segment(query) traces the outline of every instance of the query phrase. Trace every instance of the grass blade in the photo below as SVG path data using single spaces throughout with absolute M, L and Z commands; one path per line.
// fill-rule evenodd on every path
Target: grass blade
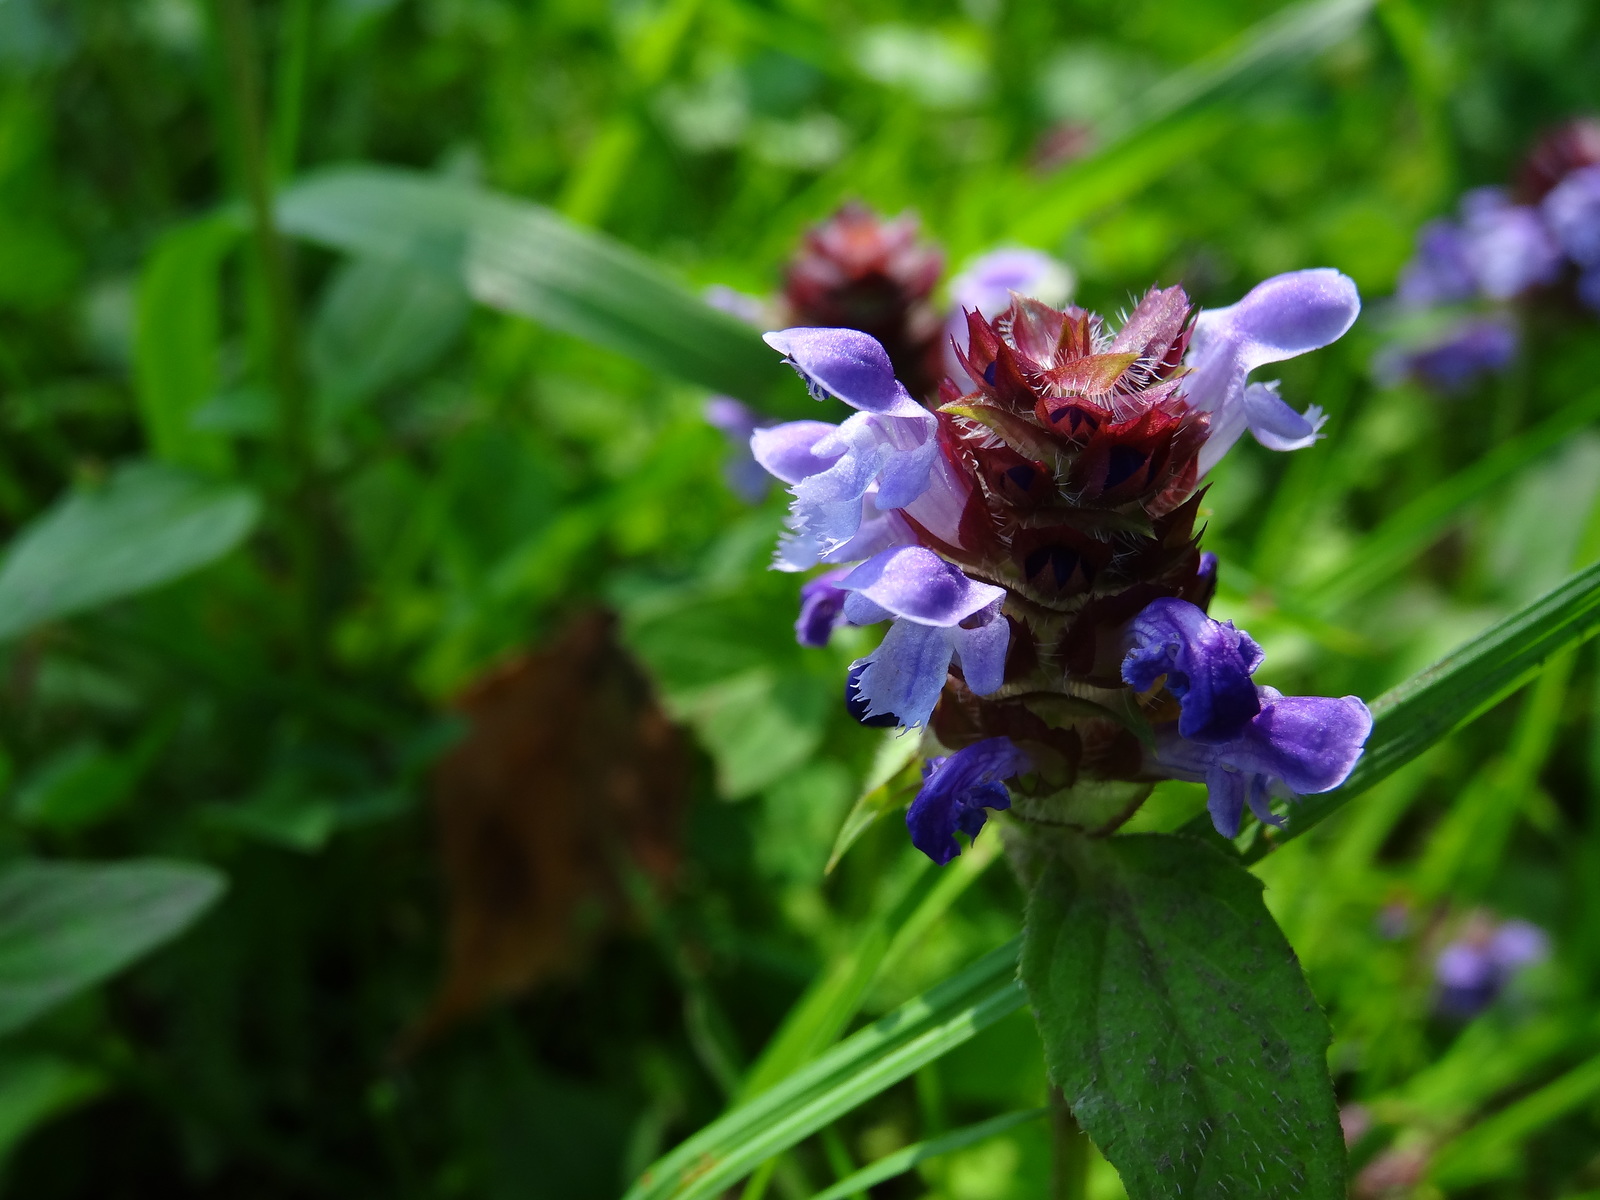
M 689 1200 L 717 1194 L 773 1156 L 789 1148 L 841 1115 L 1023 1006 L 1026 997 L 1014 977 L 1019 945 L 1016 940 L 994 951 L 960 973 L 855 1034 L 813 1063 L 707 1126 L 644 1172 L 624 1200 Z
M 844 1200 L 884 1181 L 907 1171 L 922 1162 L 976 1143 L 1049 1114 L 1047 1107 L 1002 1115 L 943 1135 L 907 1146 L 856 1171 L 815 1196 L 811 1200 Z
M 686 380 L 759 403 L 784 382 L 789 372 L 753 329 L 707 305 L 644 255 L 536 204 L 487 192 L 459 181 L 396 168 L 356 165 L 319 174 L 288 188 L 279 196 L 278 215 L 283 231 L 343 252 L 387 259 L 457 279 L 480 303 L 537 321 Z
M 1289 827 L 1280 836 L 1273 831 L 1256 842 L 1247 858 L 1255 859 L 1283 841 L 1305 832 L 1360 794 L 1533 679 L 1551 656 L 1600 632 L 1600 568 L 1599 564 L 1581 571 L 1538 600 L 1504 620 L 1435 665 L 1381 696 L 1372 706 L 1376 722 L 1365 753 L 1345 784 L 1329 792 L 1306 797 L 1291 810 Z

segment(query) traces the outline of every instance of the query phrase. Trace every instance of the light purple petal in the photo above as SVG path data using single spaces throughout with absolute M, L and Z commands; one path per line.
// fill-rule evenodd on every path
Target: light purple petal
M 1563 263 L 1560 249 L 1535 208 L 1510 204 L 1498 189 L 1478 189 L 1463 198 L 1464 255 L 1483 295 L 1493 300 L 1507 300 L 1536 285 L 1552 282 L 1559 274 Z
M 931 715 L 945 683 L 954 647 L 945 629 L 900 618 L 892 624 L 879 647 L 860 661 L 864 665 L 857 679 L 857 695 L 866 702 L 868 716 L 894 714 L 906 728 L 924 725 Z
M 1548 959 L 1550 951 L 1550 940 L 1548 934 L 1538 926 L 1523 920 L 1514 919 L 1502 923 L 1491 937 L 1487 952 L 1498 968 L 1508 974 L 1522 968 Z
M 990 695 L 1004 684 L 1006 660 L 1010 642 L 1010 625 L 1000 611 L 998 599 L 973 618 L 951 629 L 949 634 L 967 686 L 976 695 Z
M 1027 248 L 1001 248 L 988 252 L 973 261 L 950 282 L 950 302 L 958 315 L 962 309 L 976 310 L 986 317 L 995 317 L 1009 306 L 1012 292 L 1057 306 L 1065 302 L 1072 290 L 1074 280 L 1071 271 L 1062 263 L 1041 251 Z
M 1256 286 L 1236 304 L 1222 309 L 1204 311 L 1199 315 L 1187 361 L 1192 369 L 1184 388 L 1191 407 L 1211 414 L 1210 433 L 1199 457 L 1199 472 L 1207 473 L 1240 436 L 1249 422 L 1242 399 L 1249 371 L 1269 363 L 1283 361 L 1330 344 L 1346 333 L 1360 312 L 1359 294 L 1351 279 L 1328 267 L 1281 274 Z
M 1568 256 L 1580 265 L 1594 267 L 1600 266 L 1600 165 L 1593 165 L 1570 172 L 1545 198 L 1541 206 L 1542 215 Z
M 1309 447 L 1319 439 L 1319 430 L 1327 420 L 1319 406 L 1310 406 L 1304 414 L 1297 413 L 1277 395 L 1276 384 L 1249 384 L 1244 391 L 1243 403 L 1250 431 L 1260 444 L 1273 451 L 1291 451 Z
M 1003 588 L 971 581 L 960 569 L 924 547 L 910 546 L 886 551 L 861 564 L 839 584 L 894 615 L 927 626 L 952 627 L 1005 597 Z
M 1415 255 L 1402 271 L 1397 287 L 1397 297 L 1404 307 L 1421 308 L 1462 302 L 1473 298 L 1477 291 L 1477 281 L 1465 252 L 1465 235 L 1460 226 L 1449 220 L 1440 219 L 1428 223 L 1421 229 Z
M 826 471 L 837 461 L 843 451 L 827 455 L 816 455 L 813 448 L 825 438 L 836 433 L 838 426 L 818 421 L 795 421 L 764 428 L 757 428 L 748 434 L 750 448 L 757 462 L 771 474 L 786 484 L 795 484 L 806 478 Z
M 893 416 L 914 416 L 924 411 L 896 379 L 887 353 L 876 339 L 855 329 L 797 327 L 764 334 L 764 340 L 783 355 L 813 391 L 831 395 L 859 410 Z

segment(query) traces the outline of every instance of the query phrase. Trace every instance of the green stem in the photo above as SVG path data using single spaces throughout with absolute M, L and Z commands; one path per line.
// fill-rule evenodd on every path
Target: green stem
M 298 154 L 310 54 L 311 32 L 311 0 L 288 0 L 284 11 L 281 38 L 281 52 L 274 90 L 274 115 L 272 123 L 272 164 L 279 179 L 289 178 L 295 170 Z
M 1088 1193 L 1089 1139 L 1078 1124 L 1060 1091 L 1052 1088 L 1050 1117 L 1052 1160 L 1050 1200 L 1086 1200 Z
M 260 81 L 250 0 L 219 0 L 219 24 L 233 111 L 238 160 L 252 219 L 252 235 L 264 297 L 269 347 L 269 367 L 278 405 L 279 447 L 291 477 L 289 537 L 295 575 L 299 590 L 299 632 L 304 666 L 314 673 L 320 663 L 320 621 L 322 604 L 323 512 L 311 427 L 310 397 L 301 360 L 294 296 L 285 245 L 276 225 L 273 206 L 271 168 L 260 106 Z

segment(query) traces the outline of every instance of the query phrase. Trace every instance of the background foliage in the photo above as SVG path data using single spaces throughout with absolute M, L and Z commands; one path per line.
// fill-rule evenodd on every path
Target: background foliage
M 684 284 L 771 292 L 800 231 L 847 197 L 918 212 L 956 265 L 997 242 L 1039 245 L 1076 268 L 1080 302 L 1114 312 L 1154 279 L 1226 304 L 1267 273 L 1319 264 L 1347 271 L 1377 308 L 1425 221 L 1472 184 L 1503 181 L 1541 128 L 1600 105 L 1600 14 L 1583 0 L 1327 3 L 1283 17 L 1255 0 L 869 2 L 814 0 L 284 0 L 279 4 L 0 0 L 0 515 L 11 543 L 1 570 L 0 1148 L 14 1195 L 607 1197 L 735 1099 L 755 1096 L 840 1036 L 1015 937 L 1022 897 L 988 842 L 937 873 L 883 820 L 823 874 L 851 804 L 900 766 L 837 702 L 843 663 L 861 646 L 803 651 L 790 640 L 795 580 L 764 570 L 782 506 L 744 507 L 722 484 L 723 440 L 700 419 L 706 385 L 791 413 L 807 403 L 736 324 L 684 302 Z M 1352 1147 L 1361 1195 L 1600 1195 L 1600 809 L 1594 654 L 1581 650 L 1254 869 L 1332 1022 L 1339 1096 L 1368 1126 Z M 1372 698 L 1600 557 L 1600 325 L 1540 312 L 1513 375 L 1455 400 L 1369 382 L 1379 321 L 1284 371 L 1285 393 L 1329 410 L 1328 440 L 1294 457 L 1235 450 L 1207 497 L 1224 586 L 1216 607 L 1263 642 L 1274 687 Z M 869 1160 L 1047 1101 L 1040 1042 L 1027 1014 L 997 1001 L 989 1027 L 759 1170 L 746 1195 L 810 1196 Z M 1548 928 L 1556 956 L 1471 1023 L 1433 1014 L 1432 958 L 1478 907 Z M 871 1193 L 994 1200 L 1042 1194 L 1050 1161 L 1044 1124 L 1001 1120 Z M 1174 829 L 1198 808 L 1194 789 L 1164 784 L 1139 822 Z M 634 247 L 593 259 L 549 210 Z M 250 211 L 277 190 L 283 245 L 261 244 Z M 325 173 L 356 162 L 411 168 L 406 178 Z M 652 691 L 692 737 L 679 740 L 649 705 Z M 1121 1194 L 1103 1163 L 1090 1176 L 1094 1197 Z

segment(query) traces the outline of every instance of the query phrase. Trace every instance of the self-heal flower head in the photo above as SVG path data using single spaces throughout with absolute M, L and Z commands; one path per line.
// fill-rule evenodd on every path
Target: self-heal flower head
M 1004 736 L 977 741 L 949 756 L 929 759 L 923 769 L 923 786 L 907 811 L 907 824 L 913 845 L 942 867 L 961 852 L 954 834 L 959 831 L 974 839 L 987 821 L 987 809 L 1002 810 L 1010 808 L 1011 798 L 1004 781 L 1032 769 L 1028 756 Z
M 1264 281 L 1233 306 L 1199 313 L 1186 363 L 1193 369 L 1184 388 L 1190 408 L 1210 415 L 1210 433 L 1199 455 L 1199 473 L 1207 473 L 1248 428 L 1265 432 L 1267 440 L 1299 421 L 1310 427 L 1307 433 L 1291 439 L 1297 447 L 1313 441 L 1320 413 L 1299 416 L 1273 393 L 1255 393 L 1247 403 L 1247 376 L 1256 368 L 1325 347 L 1346 333 L 1360 313 L 1360 295 L 1350 278 L 1328 267 L 1286 273 Z
M 1466 237 L 1460 226 L 1448 219 L 1436 219 L 1424 225 L 1418 236 L 1416 251 L 1401 273 L 1396 290 L 1397 300 L 1406 307 L 1421 308 L 1466 302 L 1477 295 L 1478 283 L 1466 252 Z
M 1122 665 L 1122 679 L 1141 692 L 1150 690 L 1164 677 L 1166 689 L 1180 702 L 1179 734 L 1184 738 L 1213 742 L 1230 740 L 1260 709 L 1257 688 L 1250 678 L 1263 659 L 1262 649 L 1247 635 L 1228 622 L 1214 621 L 1195 605 L 1174 597 L 1152 601 L 1128 626 L 1131 647 Z
M 1479 316 L 1469 316 L 1452 322 L 1443 331 L 1415 344 L 1399 344 L 1388 347 L 1374 360 L 1373 371 L 1380 382 L 1391 385 L 1405 379 L 1414 379 L 1445 394 L 1456 394 L 1466 390 L 1482 376 L 1504 370 L 1516 356 L 1520 343 L 1518 331 L 1510 316 L 1502 312 Z
M 1436 988 L 1435 1007 L 1442 1015 L 1465 1020 L 1487 1009 L 1522 970 L 1549 957 L 1549 936 L 1537 926 L 1522 920 L 1511 920 L 1493 926 L 1483 914 L 1476 914 L 1460 936 L 1445 946 L 1435 959 L 1434 972 Z
M 925 548 L 910 546 L 883 551 L 857 567 L 837 585 L 848 593 L 843 612 L 851 624 L 864 625 L 894 619 L 879 648 L 856 663 L 855 688 L 868 717 L 893 714 L 906 727 L 925 725 L 937 703 L 953 659 L 959 663 L 968 688 L 977 695 L 991 694 L 1003 684 L 1010 627 L 999 611 L 1006 592 L 1001 588 L 971 580 L 959 569 Z

